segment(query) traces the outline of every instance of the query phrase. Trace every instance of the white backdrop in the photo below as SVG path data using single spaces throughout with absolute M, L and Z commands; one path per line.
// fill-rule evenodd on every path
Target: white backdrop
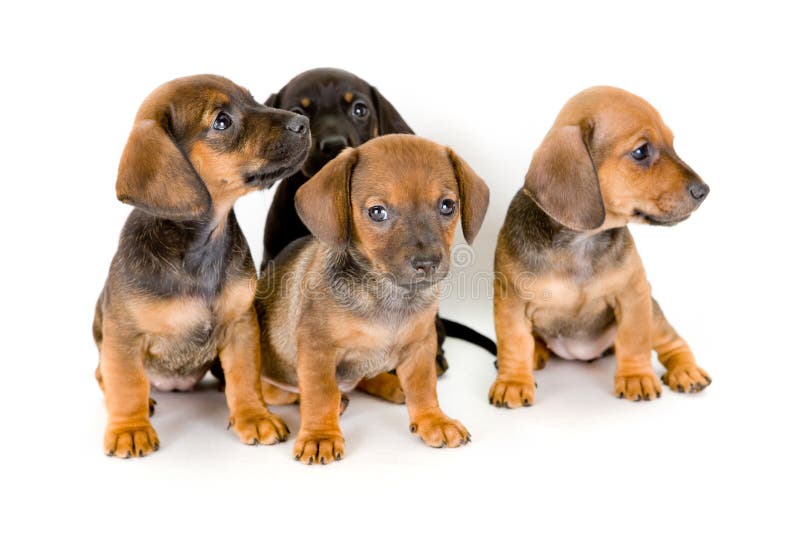
M 690 3 L 551 2 L 549 8 L 496 1 L 475 6 L 427 2 L 142 3 L 69 3 L 4 7 L 2 45 L 2 241 L 4 371 L 2 463 L 3 541 L 43 540 L 42 536 L 121 541 L 208 540 L 399 540 L 473 536 L 480 540 L 692 540 L 737 536 L 769 541 L 796 540 L 797 460 L 797 316 L 798 88 L 798 18 L 791 3 L 760 2 L 752 7 Z M 494 359 L 479 349 L 452 339 L 446 346 L 451 369 L 438 387 L 443 408 L 472 430 L 473 444 L 458 450 L 431 450 L 408 432 L 406 410 L 356 393 L 342 421 L 348 450 L 344 461 L 325 467 L 302 466 L 290 459 L 291 442 L 274 447 L 247 448 L 226 430 L 225 398 L 212 387 L 188 394 L 159 394 L 155 423 L 163 448 L 148 459 L 123 461 L 104 457 L 100 448 L 106 413 L 93 374 L 97 358 L 90 331 L 93 308 L 129 208 L 115 200 L 114 184 L 118 159 L 140 102 L 156 85 L 178 76 L 209 72 L 226 75 L 263 100 L 296 73 L 321 65 L 351 70 L 380 88 L 418 134 L 454 147 L 490 185 L 493 199 L 468 274 L 490 272 L 496 236 L 511 197 L 520 186 L 531 155 L 566 99 L 589 85 L 608 84 L 626 88 L 653 103 L 676 134 L 676 149 L 713 189 L 694 217 L 674 228 L 633 227 L 655 296 L 715 381 L 702 395 L 687 397 L 666 390 L 659 401 L 635 404 L 613 398 L 613 358 L 593 364 L 555 362 L 540 373 L 535 407 L 513 411 L 494 409 L 487 401 Z M 490 298 L 452 298 L 443 301 L 442 313 L 493 335 Z M 258 263 L 269 192 L 246 197 L 235 207 Z M 297 408 L 278 409 L 297 434 Z

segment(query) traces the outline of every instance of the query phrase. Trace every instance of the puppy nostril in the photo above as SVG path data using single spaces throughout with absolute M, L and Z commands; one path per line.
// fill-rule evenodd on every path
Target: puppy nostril
M 308 121 L 306 117 L 299 115 L 297 115 L 290 120 L 289 120 L 286 127 L 289 131 L 299 134 L 304 134 L 308 129 Z
M 702 201 L 708 194 L 710 190 L 708 186 L 704 183 L 699 181 L 694 181 L 689 185 L 688 190 L 693 199 L 698 201 Z

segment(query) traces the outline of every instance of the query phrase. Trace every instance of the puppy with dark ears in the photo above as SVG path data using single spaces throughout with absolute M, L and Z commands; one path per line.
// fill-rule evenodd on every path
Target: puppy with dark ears
M 93 329 L 100 360 L 95 376 L 104 392 L 109 417 L 103 444 L 107 454 L 123 458 L 146 455 L 158 448 L 159 441 L 149 419 L 154 403 L 149 397 L 150 386 L 163 390 L 189 390 L 218 359 L 227 379 L 226 396 L 230 412 L 230 424 L 244 443 L 271 443 L 285 440 L 288 431 L 284 423 L 266 409 L 261 395 L 259 333 L 253 302 L 257 272 L 233 211 L 233 204 L 240 196 L 266 187 L 301 166 L 309 147 L 308 123 L 305 117 L 259 105 L 245 89 L 222 77 L 207 75 L 176 79 L 157 88 L 141 105 L 120 163 L 116 187 L 118 199 L 135 206 L 124 226 L 104 289 L 97 303 Z
M 295 211 L 294 198 L 297 190 L 326 164 L 346 148 L 358 146 L 376 137 L 392 134 L 413 134 L 412 130 L 393 105 L 382 95 L 378 89 L 350 72 L 333 68 L 318 68 L 299 73 L 276 93 L 272 94 L 265 102 L 267 106 L 288 110 L 309 117 L 312 140 L 310 152 L 299 171 L 278 185 L 269 211 L 264 234 L 264 253 L 261 269 L 285 247 L 293 241 L 310 233 Z
M 517 407 L 534 403 L 534 369 L 542 369 L 551 351 L 562 358 L 592 360 L 613 349 L 617 359 L 615 395 L 633 400 L 658 398 L 662 391 L 650 361 L 653 349 L 667 370 L 662 381 L 678 392 L 698 392 L 711 383 L 707 373 L 698 366 L 688 344 L 673 330 L 650 293 L 650 287 L 627 225 L 630 221 L 661 225 L 675 225 L 696 210 L 710 191 L 707 185 L 674 153 L 672 133 L 655 109 L 642 99 L 617 88 L 594 86 L 568 101 L 534 155 L 523 187 L 513 199 L 498 240 L 494 300 L 495 322 L 498 341 L 498 375 L 488 397 L 495 406 Z
M 329 163 L 296 193 L 297 211 L 314 236 L 299 239 L 283 251 L 260 281 L 256 305 L 261 326 L 262 372 L 264 385 L 300 393 L 301 428 L 293 450 L 295 458 L 305 463 L 328 463 L 344 456 L 344 440 L 338 423 L 341 392 L 354 388 L 360 381 L 394 369 L 405 393 L 412 430 L 429 445 L 455 447 L 466 443 L 470 436 L 462 424 L 446 416 L 439 407 L 436 395 L 436 316 L 441 282 L 448 272 L 451 247 L 459 218 L 468 243 L 477 235 L 488 205 L 489 188 L 461 158 L 449 149 L 415 136 L 395 135 L 377 138 L 355 149 L 347 149 Z

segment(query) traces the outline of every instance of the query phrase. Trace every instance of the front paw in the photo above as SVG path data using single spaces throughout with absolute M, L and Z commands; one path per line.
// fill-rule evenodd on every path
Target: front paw
M 661 387 L 654 372 L 651 370 L 639 373 L 622 375 L 618 374 L 615 377 L 615 395 L 619 398 L 625 398 L 629 400 L 638 401 L 643 399 L 647 401 L 661 397 Z
M 410 427 L 411 433 L 418 435 L 427 444 L 436 448 L 441 448 L 446 446 L 452 448 L 464 445 L 471 441 L 471 435 L 459 421 L 452 419 L 441 413 L 437 413 L 423 416 L 411 422 Z
M 711 384 L 712 380 L 704 370 L 695 364 L 684 364 L 686 365 L 676 366 L 669 370 L 662 376 L 662 380 L 671 390 L 682 393 L 694 393 L 699 392 Z
M 106 429 L 104 439 L 104 450 L 107 455 L 120 458 L 143 457 L 159 449 L 159 440 L 155 431 L 150 423 L 146 421 L 139 423 L 114 425 L 109 424 Z
M 294 444 L 293 455 L 294 459 L 306 464 L 328 464 L 334 461 L 338 461 L 342 459 L 344 455 L 344 440 L 342 434 L 337 430 L 322 432 L 305 431 L 301 430 L 300 434 Z
M 497 407 L 517 408 L 523 406 L 530 406 L 534 403 L 535 389 L 535 381 L 532 375 L 529 377 L 525 377 L 514 379 L 509 379 L 498 377 L 493 384 L 489 393 L 489 403 Z
M 262 411 L 233 414 L 229 420 L 229 428 L 233 428 L 242 442 L 251 445 L 261 444 L 272 445 L 286 440 L 289 433 L 288 428 L 281 418 L 265 409 Z

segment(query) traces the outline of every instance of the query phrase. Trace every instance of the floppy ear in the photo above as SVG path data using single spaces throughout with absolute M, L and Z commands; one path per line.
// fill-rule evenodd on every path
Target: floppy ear
M 448 156 L 453 168 L 458 185 L 461 205 L 461 219 L 464 236 L 468 243 L 472 244 L 483 222 L 489 203 L 489 189 L 486 184 L 462 158 L 451 149 L 447 148 Z
M 280 105 L 279 105 L 282 92 L 282 88 L 280 92 L 271 94 L 267 100 L 265 101 L 265 105 L 269 107 L 276 108 L 280 108 Z
M 415 134 L 390 102 L 382 96 L 382 95 L 375 87 L 371 87 L 371 96 L 373 104 L 377 109 L 376 113 L 378 122 L 378 136 L 390 134 Z
M 605 210 L 596 169 L 588 149 L 587 142 L 591 128 L 587 125 L 581 126 L 572 125 L 552 129 L 534 154 L 528 171 L 526 175 L 524 188 L 530 197 L 554 220 L 571 229 L 582 231 L 590 230 L 600 227 L 605 219 Z
M 116 189 L 118 199 L 160 217 L 177 220 L 199 219 L 211 209 L 211 197 L 204 183 L 186 157 L 160 123 L 152 119 L 143 119 L 136 122 L 129 137 L 119 165 Z
M 356 148 L 347 148 L 334 159 L 329 162 L 316 174 L 299 188 L 295 196 L 295 205 L 298 215 L 312 234 L 325 244 L 341 249 L 346 246 L 350 238 L 350 181 L 353 170 L 358 160 L 358 152 Z

